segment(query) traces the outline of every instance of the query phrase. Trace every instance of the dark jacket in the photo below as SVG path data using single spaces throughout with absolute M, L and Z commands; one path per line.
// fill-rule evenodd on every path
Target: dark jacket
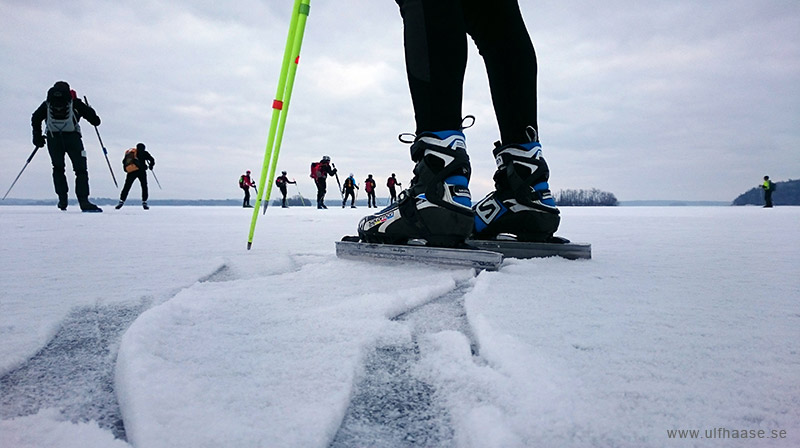
M 145 150 L 137 150 L 137 156 L 134 162 L 139 169 L 144 170 L 148 168 L 152 169 L 155 164 L 155 160 L 150 153 Z
M 276 178 L 276 184 L 279 188 L 284 189 L 286 188 L 286 184 L 296 184 L 296 181 L 290 181 L 286 175 L 283 175 Z
M 93 108 L 87 105 L 77 98 L 73 98 L 72 103 L 74 114 L 77 121 L 80 121 L 81 118 L 85 118 L 88 122 L 94 126 L 99 126 L 101 122 L 99 117 Z M 45 101 L 32 113 L 31 122 L 34 136 L 42 135 L 42 122 L 47 119 L 47 102 Z

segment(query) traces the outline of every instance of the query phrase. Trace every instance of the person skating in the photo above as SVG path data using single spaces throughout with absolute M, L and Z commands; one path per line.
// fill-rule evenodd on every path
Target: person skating
M 377 208 L 376 201 L 376 197 L 375 193 L 376 183 L 374 179 L 372 174 L 369 174 L 367 179 L 364 182 L 365 187 L 365 191 L 367 194 L 367 198 L 368 208 L 373 207 Z
M 764 195 L 765 203 L 764 208 L 773 208 L 772 194 L 775 189 L 775 185 L 769 178 L 769 176 L 764 176 L 764 181 L 761 186 L 764 191 Z
M 319 162 L 312 164 L 312 172 L 311 176 L 314 180 L 317 188 L 317 209 L 327 209 L 324 202 L 327 189 L 327 176 L 337 174 L 337 169 L 331 165 L 330 157 L 326 155 Z
M 403 185 L 396 179 L 395 173 L 392 173 L 390 177 L 387 180 L 387 186 L 389 190 L 390 196 L 390 204 L 397 202 L 397 196 L 396 187 Z
M 68 184 L 65 173 L 65 155 L 69 156 L 75 176 L 75 193 L 82 212 L 103 212 L 100 208 L 89 201 L 89 184 L 86 154 L 84 149 L 79 122 L 83 117 L 92 125 L 99 126 L 101 121 L 94 109 L 81 101 L 66 81 L 58 81 L 48 90 L 46 99 L 33 113 L 31 119 L 33 134 L 33 143 L 37 148 L 47 146 L 52 164 L 52 175 L 55 192 L 58 197 L 58 208 L 65 211 L 68 206 Z M 42 121 L 44 121 L 46 135 L 42 133 Z
M 122 208 L 126 200 L 130 190 L 135 180 L 138 179 L 140 183 L 142 196 L 142 207 L 146 210 L 150 210 L 147 202 L 149 194 L 146 170 L 148 169 L 152 170 L 155 164 L 155 160 L 149 152 L 145 148 L 145 144 L 139 142 L 136 147 L 127 150 L 123 159 L 123 167 L 127 174 L 123 188 L 121 192 L 119 201 L 115 208 L 116 209 Z
M 543 157 L 538 137 L 536 78 L 537 64 L 535 52 L 520 12 L 518 0 L 397 0 L 404 24 L 406 69 L 415 115 L 416 128 L 410 148 L 414 177 L 409 187 L 401 193 L 398 203 L 377 215 L 366 216 L 359 224 L 359 236 L 363 241 L 383 243 L 404 243 L 415 240 L 438 246 L 458 246 L 469 236 L 490 239 L 501 233 L 514 234 L 518 240 L 548 241 L 557 229 L 560 221 L 559 213 L 549 187 L 549 169 Z M 467 55 L 467 34 L 472 37 L 486 66 L 493 105 L 501 139 L 496 145 L 492 154 L 498 168 L 494 175 L 495 190 L 473 207 L 469 190 L 471 171 L 464 130 L 471 125 L 462 115 L 462 94 Z
M 360 189 L 356 182 L 355 178 L 353 173 L 350 173 L 348 178 L 345 179 L 343 185 L 344 194 L 342 202 L 342 208 L 344 208 L 348 197 L 352 198 L 351 199 L 351 208 L 356 208 L 355 203 L 355 190 Z
M 287 184 L 297 184 L 294 180 L 290 181 L 287 176 L 287 171 L 282 171 L 282 175 L 275 179 L 276 186 L 280 189 L 282 196 L 282 208 L 288 208 L 287 201 Z
M 255 184 L 250 176 L 251 172 L 250 170 L 247 170 L 245 174 L 241 175 L 239 179 L 239 187 L 243 190 L 244 194 L 243 203 L 243 208 L 254 208 L 249 204 L 250 197 L 249 187 L 255 188 Z

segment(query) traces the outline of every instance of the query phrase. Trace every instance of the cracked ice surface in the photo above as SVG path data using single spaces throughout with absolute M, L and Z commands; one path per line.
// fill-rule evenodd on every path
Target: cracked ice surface
M 706 207 L 565 209 L 560 235 L 594 244 L 592 261 L 510 260 L 500 271 L 473 276 L 472 271 L 337 260 L 332 242 L 353 231 L 364 210 L 272 209 L 260 219 L 252 251 L 244 250 L 251 211 L 224 207 L 153 207 L 149 212 L 133 209 L 90 216 L 43 207 L 0 207 L 3 234 L 0 315 L 0 387 L 9 400 L 0 402 L 0 446 L 65 446 L 69 447 L 328 446 L 348 424 L 350 411 L 382 412 L 390 418 L 407 407 L 434 414 L 426 422 L 417 420 L 400 446 L 428 443 L 456 446 L 672 446 L 666 430 L 676 428 L 786 429 L 787 439 L 769 440 L 771 446 L 796 446 L 800 440 L 800 381 L 800 308 L 798 208 Z M 82 340 L 89 350 L 74 355 L 111 372 L 68 381 L 71 359 L 40 363 L 61 330 L 75 324 L 81 330 L 107 328 Z M 394 440 L 406 423 L 396 419 L 382 427 L 342 431 L 352 443 Z M 28 374 L 34 366 L 73 392 L 110 388 L 111 395 L 80 392 L 55 399 Z M 135 321 L 109 319 L 105 327 L 85 313 L 128 309 Z M 116 397 L 124 427 L 125 442 L 103 416 Z M 7 396 L 15 372 L 35 385 Z M 387 394 L 385 387 L 400 388 L 402 402 L 366 399 Z M 467 284 L 455 305 L 438 303 L 450 292 L 461 290 Z M 104 412 L 83 412 L 95 406 Z

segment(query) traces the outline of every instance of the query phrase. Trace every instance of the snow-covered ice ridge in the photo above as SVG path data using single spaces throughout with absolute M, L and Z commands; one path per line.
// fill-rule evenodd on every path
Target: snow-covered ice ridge
M 88 216 L 70 208 L 0 206 L 0 251 L 0 447 L 105 447 L 416 446 L 547 447 L 800 446 L 800 276 L 800 208 L 708 207 L 564 208 L 560 236 L 592 243 L 593 260 L 574 261 L 561 259 L 507 260 L 499 272 L 340 260 L 335 257 L 334 241 L 353 232 L 365 209 L 271 209 L 260 219 L 252 251 L 245 250 L 251 210 L 229 207 L 153 207 L 149 212 L 134 207 Z M 699 437 L 715 429 L 785 431 L 784 437 L 755 440 L 724 438 L 674 440 L 670 430 L 699 430 Z

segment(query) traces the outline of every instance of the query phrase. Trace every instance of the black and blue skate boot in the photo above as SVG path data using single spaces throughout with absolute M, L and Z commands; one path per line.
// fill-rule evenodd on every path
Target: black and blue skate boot
M 410 187 L 400 193 L 397 202 L 376 214 L 364 217 L 359 224 L 358 230 L 360 239 L 365 242 L 389 244 L 415 244 L 444 247 L 459 246 L 473 231 L 473 215 L 471 207 L 471 198 L 468 186 L 471 173 L 471 168 L 463 132 L 459 130 L 434 132 L 424 132 L 413 137 L 413 142 L 402 139 L 407 134 L 401 135 L 401 141 L 411 144 L 411 158 L 416 163 Z
M 500 234 L 508 235 L 518 241 L 539 242 L 550 242 L 560 223 L 560 214 L 549 188 L 549 169 L 545 160 L 535 130 L 531 127 L 528 128 L 529 143 L 502 145 L 498 142 L 493 152 L 498 168 L 494 176 L 495 190 L 473 206 L 475 228 L 474 239 L 495 239 Z

